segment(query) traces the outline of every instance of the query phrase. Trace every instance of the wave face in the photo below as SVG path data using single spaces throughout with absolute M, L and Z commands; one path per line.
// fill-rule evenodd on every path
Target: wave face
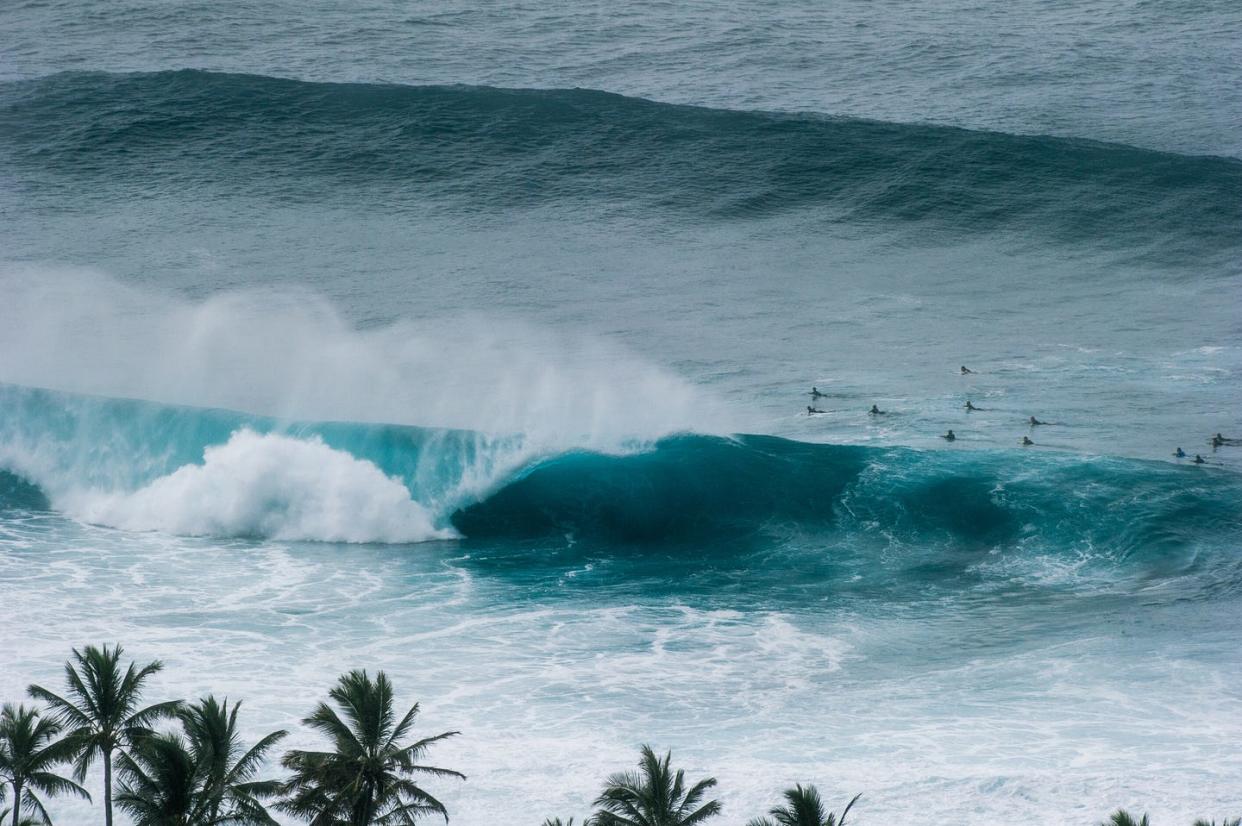
M 1013 229 L 1185 258 L 1236 249 L 1242 239 L 1242 162 L 1235 159 L 1171 154 L 1095 142 L 818 116 L 720 110 L 657 103 L 595 91 L 319 83 L 188 70 L 134 74 L 71 73 L 0 85 L 0 146 L 29 189 L 63 186 L 45 173 L 127 184 L 140 190 L 188 187 L 204 198 L 260 195 L 286 202 L 359 194 L 390 209 L 459 208 L 494 211 L 546 203 L 572 209 L 581 201 L 641 215 L 671 213 L 692 220 L 722 220 L 812 209 L 826 221 L 922 223 L 968 233 Z
M 768 436 L 711 437 L 675 436 L 660 441 L 649 451 L 627 456 L 570 453 L 543 460 L 528 467 L 481 500 L 454 512 L 452 522 L 465 536 L 517 538 L 559 534 L 627 542 L 737 537 L 794 531 L 856 541 L 872 538 L 887 544 L 960 548 L 1027 547 L 1062 554 L 1101 552 L 1120 560 L 1134 554 L 1153 557 L 1192 546 L 1204 537 L 1242 537 L 1242 490 L 1233 474 L 1193 475 L 1196 469 L 1140 461 L 1060 456 L 1021 456 L 1009 451 L 965 454 L 801 443 Z
M 810 543 L 824 553 L 859 556 L 900 549 L 934 568 L 1003 549 L 1030 558 L 1105 559 L 1116 565 L 1139 560 L 1149 569 L 1173 576 L 1203 564 L 1203 552 L 1223 552 L 1232 571 L 1242 530 L 1242 484 L 1234 473 L 1160 463 L 1054 454 L 923 452 L 908 449 L 806 444 L 768 436 L 716 437 L 678 434 L 614 455 L 580 451 L 533 455 L 517 437 L 497 438 L 461 431 L 344 423 L 292 424 L 238 413 L 79 396 L 0 384 L 0 507 L 33 509 L 50 505 L 85 521 L 138 530 L 302 540 L 406 543 L 460 536 L 468 540 L 567 540 L 599 547 L 675 546 L 713 553 L 748 543 Z

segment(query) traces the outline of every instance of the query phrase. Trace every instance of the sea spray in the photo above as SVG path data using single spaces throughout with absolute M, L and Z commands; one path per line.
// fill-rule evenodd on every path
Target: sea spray
M 678 431 L 726 432 L 730 418 L 724 407 L 701 389 L 600 336 L 542 330 L 508 317 L 467 314 L 403 321 L 358 330 L 324 297 L 304 289 L 253 289 L 219 292 L 197 302 L 125 285 L 99 273 L 78 269 L 16 266 L 0 269 L 0 381 L 103 395 L 248 411 L 286 419 L 379 422 L 521 435 L 529 446 L 554 450 L 577 446 L 605 450 Z

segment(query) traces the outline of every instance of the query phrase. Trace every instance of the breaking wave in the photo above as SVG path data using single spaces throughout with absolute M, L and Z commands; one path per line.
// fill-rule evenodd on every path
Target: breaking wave
M 797 534 L 839 549 L 864 543 L 977 550 L 1003 548 L 1064 556 L 1095 554 L 1123 563 L 1131 558 L 1193 566 L 1202 547 L 1234 547 L 1242 533 L 1242 482 L 1229 471 L 1117 458 L 1008 451 L 968 452 L 810 444 L 768 436 L 675 434 L 605 452 L 573 448 L 551 451 L 511 434 L 356 423 L 298 423 L 228 411 L 181 407 L 0 385 L 0 507 L 53 507 L 85 521 L 136 530 L 297 540 L 404 543 L 459 537 L 466 539 L 562 537 L 628 546 Z

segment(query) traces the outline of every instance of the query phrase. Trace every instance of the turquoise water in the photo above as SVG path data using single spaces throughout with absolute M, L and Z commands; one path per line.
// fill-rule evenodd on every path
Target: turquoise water
M 119 638 L 135 655 L 167 660 L 160 689 L 179 696 L 211 690 L 244 698 L 253 731 L 294 725 L 341 670 L 384 667 L 423 706 L 428 725 L 464 731 L 439 757 L 471 776 L 461 787 L 435 789 L 458 823 L 527 822 L 584 812 L 600 781 L 649 741 L 718 778 L 731 822 L 761 814 L 784 785 L 811 781 L 842 802 L 861 790 L 858 821 L 1091 823 L 1121 805 L 1176 823 L 1236 808 L 1241 780 L 1238 610 L 1242 596 L 1242 447 L 1210 447 L 1210 434 L 1242 435 L 1242 17 L 1230 3 L 963 4 L 744 7 L 716 3 L 509 7 L 272 5 L 18 2 L 0 15 L 0 590 L 6 610 L 0 693 L 54 678 L 70 645 Z M 87 811 L 60 801 L 60 822 L 82 822 Z M 1208 465 L 1174 460 L 1179 445 Z

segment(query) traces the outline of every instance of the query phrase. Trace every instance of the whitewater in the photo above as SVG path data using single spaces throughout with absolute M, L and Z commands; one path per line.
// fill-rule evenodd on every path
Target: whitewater
M 1157 825 L 1241 814 L 1242 786 L 1242 447 L 1210 445 L 1212 433 L 1242 438 L 1242 23 L 1232 3 L 934 4 L 800 3 L 759 11 L 721 2 L 492 6 L 366 2 L 351 7 L 20 0 L 0 8 L 0 693 L 15 702 L 30 682 L 55 683 L 71 646 L 120 641 L 136 659 L 164 659 L 152 696 L 241 698 L 247 737 L 288 727 L 292 748 L 315 743 L 298 722 L 347 668 L 385 669 L 403 702 L 421 701 L 423 731 L 462 730 L 434 754 L 469 780 L 434 785 L 456 824 L 525 823 L 586 814 L 604 776 L 630 766 L 641 743 L 669 749 L 691 776 L 716 776 L 728 823 L 762 815 L 787 785 L 814 782 L 836 809 L 861 791 L 849 822 L 1096 823 L 1118 807 L 1150 812 Z M 98 808 L 57 797 L 56 823 L 96 822 Z

